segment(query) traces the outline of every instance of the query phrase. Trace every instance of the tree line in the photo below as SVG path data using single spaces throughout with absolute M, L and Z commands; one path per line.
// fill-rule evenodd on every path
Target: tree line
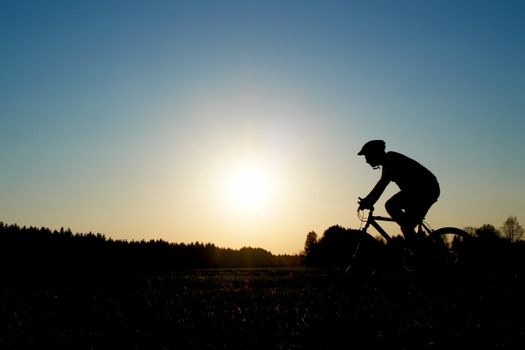
M 71 271 L 84 270 L 111 271 L 134 270 L 165 270 L 185 268 L 291 267 L 296 266 L 323 267 L 332 268 L 346 266 L 351 260 L 366 268 L 392 268 L 398 265 L 392 263 L 399 259 L 399 247 L 403 245 L 403 239 L 397 236 L 389 243 L 356 230 L 344 228 L 338 225 L 329 227 L 320 238 L 314 230 L 307 234 L 303 253 L 292 255 L 275 255 L 261 248 L 244 247 L 240 249 L 220 248 L 211 243 L 172 243 L 161 240 L 137 241 L 113 240 L 100 233 L 74 233 L 69 229 L 51 230 L 47 228 L 28 227 L 0 222 L 0 271 Z M 464 265 L 472 268 L 517 270 L 525 272 L 525 251 L 524 230 L 515 217 L 510 216 L 499 229 L 489 224 L 476 228 L 468 227 L 464 229 L 472 236 L 470 240 L 454 243 Z
M 80 270 L 112 270 L 117 271 L 126 269 L 141 270 L 161 270 L 183 268 L 218 268 L 241 267 L 274 267 L 299 266 L 303 258 L 299 255 L 275 255 L 270 252 L 260 248 L 244 247 L 240 249 L 220 248 L 210 243 L 171 243 L 161 240 L 138 241 L 116 240 L 110 239 L 99 233 L 74 233 L 69 229 L 51 230 L 44 227 L 21 227 L 15 224 L 10 225 L 0 222 L 0 268 L 8 271 L 45 269 L 49 271 Z

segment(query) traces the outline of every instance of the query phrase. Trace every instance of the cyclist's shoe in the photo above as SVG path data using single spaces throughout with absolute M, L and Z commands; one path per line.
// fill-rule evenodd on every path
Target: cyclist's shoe
M 420 234 L 414 234 L 411 238 L 407 239 L 406 238 L 407 244 L 407 246 L 411 248 L 413 250 L 419 252 L 419 253 L 424 252 L 429 248 L 429 242 L 424 235 Z

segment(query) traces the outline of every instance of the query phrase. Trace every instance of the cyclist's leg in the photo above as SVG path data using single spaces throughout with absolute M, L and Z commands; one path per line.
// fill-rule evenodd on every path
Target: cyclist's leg
M 404 211 L 403 211 L 406 207 L 407 202 L 406 197 L 404 192 L 398 192 L 397 194 L 393 195 L 390 199 L 386 201 L 385 206 L 386 210 L 393 220 L 399 224 L 401 222 L 404 215 Z
M 415 237 L 415 232 L 414 230 L 418 222 L 414 220 L 413 210 L 410 209 L 414 207 L 411 202 L 413 202 L 408 194 L 404 191 L 400 191 L 389 199 L 385 204 L 385 208 L 394 221 L 398 223 L 405 238 L 409 239 Z
M 436 202 L 440 192 L 431 191 L 426 193 L 407 194 L 407 206 L 405 210 L 405 223 L 409 229 L 415 229 L 415 227 L 423 221 L 428 212 L 432 205 Z
M 433 203 L 428 200 L 423 199 L 419 198 L 418 199 L 414 198 L 414 199 L 407 207 L 405 211 L 405 215 L 404 222 L 406 230 L 410 230 L 409 233 L 415 235 L 415 229 L 417 225 L 421 223 L 424 219 Z M 404 234 L 404 232 L 402 226 L 402 230 Z
M 385 203 L 385 207 L 390 216 L 399 224 L 402 232 L 406 239 L 411 239 L 416 238 L 415 229 L 418 224 L 422 222 L 430 208 L 437 199 L 434 194 L 424 195 L 426 194 L 412 194 L 405 191 L 402 191 L 396 194 Z

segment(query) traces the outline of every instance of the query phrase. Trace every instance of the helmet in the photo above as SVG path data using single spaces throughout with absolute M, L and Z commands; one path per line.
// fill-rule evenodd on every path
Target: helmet
M 382 140 L 372 140 L 364 144 L 361 150 L 358 154 L 359 155 L 364 155 L 376 153 L 384 153 L 385 149 L 386 146 L 384 141 Z

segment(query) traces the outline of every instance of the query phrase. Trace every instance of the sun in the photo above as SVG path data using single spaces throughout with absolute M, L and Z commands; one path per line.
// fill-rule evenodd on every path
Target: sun
M 249 210 L 260 209 L 267 205 L 271 197 L 272 187 L 269 174 L 258 166 L 242 166 L 232 171 L 227 182 L 226 190 L 230 203 L 238 209 L 243 210 Z

